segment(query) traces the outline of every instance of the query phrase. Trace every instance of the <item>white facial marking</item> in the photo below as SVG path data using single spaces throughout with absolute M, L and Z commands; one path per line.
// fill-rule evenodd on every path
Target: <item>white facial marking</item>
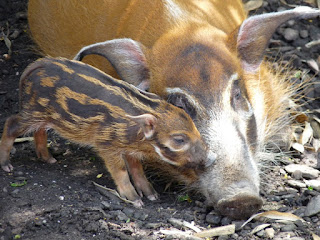
M 170 160 L 164 156 L 162 154 L 160 148 L 154 145 L 153 146 L 157 154 L 160 156 L 161 160 L 162 160 L 168 163 L 173 165 L 178 166 L 178 163 L 175 162 Z
M 255 166 L 254 159 L 252 155 L 248 146 L 243 146 L 248 143 L 246 142 L 247 128 L 247 121 L 250 116 L 252 116 L 253 112 L 248 101 L 248 105 L 249 109 L 248 113 L 241 116 L 236 112 L 232 108 L 230 103 L 232 88 L 234 81 L 239 78 L 238 74 L 234 73 L 230 78 L 228 84 L 226 88 L 222 94 L 222 109 L 219 111 L 213 109 L 209 111 L 210 119 L 209 127 L 206 136 L 209 141 L 209 143 L 211 150 L 216 153 L 222 157 L 226 165 L 235 165 L 242 164 L 239 157 L 242 156 L 244 151 L 248 151 L 249 156 L 248 159 L 251 163 L 252 166 Z

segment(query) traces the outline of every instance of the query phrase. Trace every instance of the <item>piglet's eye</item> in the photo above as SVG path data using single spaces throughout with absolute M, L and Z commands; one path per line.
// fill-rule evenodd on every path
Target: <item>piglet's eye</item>
M 176 145 L 181 146 L 185 144 L 186 144 L 187 140 L 185 136 L 181 135 L 175 135 L 174 137 L 173 135 L 173 140 Z

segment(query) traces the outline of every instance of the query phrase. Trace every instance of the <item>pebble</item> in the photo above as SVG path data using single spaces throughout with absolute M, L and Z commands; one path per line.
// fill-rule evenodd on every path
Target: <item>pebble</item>
M 317 223 L 319 220 L 319 218 L 315 216 L 316 217 L 312 217 L 311 220 L 313 223 Z
M 303 179 L 302 178 L 302 172 L 299 170 L 297 170 L 292 173 L 292 177 L 297 180 Z
M 221 220 L 221 216 L 217 215 L 214 215 L 209 213 L 209 214 L 206 215 L 206 220 L 205 218 L 206 222 L 208 222 L 210 224 L 217 225 L 219 224 Z
M 306 38 L 310 35 L 309 34 L 307 30 L 300 30 L 300 37 L 302 38 Z
M 303 221 L 301 220 L 297 220 L 293 223 L 299 228 L 301 228 L 306 227 Z
M 271 239 L 273 239 L 275 234 L 275 230 L 272 228 L 267 228 L 263 231 L 265 231 L 265 237 Z
M 227 225 L 231 223 L 231 220 L 227 217 L 223 217 L 221 221 L 221 225 L 223 226 Z
M 297 170 L 301 171 L 304 178 L 313 179 L 317 178 L 319 175 L 319 170 L 313 168 L 306 165 L 296 164 L 291 164 L 286 166 L 285 165 L 285 170 L 289 173 L 291 174 Z
M 295 20 L 289 20 L 288 22 L 287 20 L 287 25 L 291 27 L 295 25 L 296 24 Z
M 134 213 L 133 217 L 140 220 L 145 221 L 149 216 L 148 214 L 141 211 L 138 211 L 134 212 Z
M 20 190 L 18 189 L 14 189 L 16 190 L 14 190 L 9 194 L 13 197 L 19 197 Z
M 283 232 L 287 232 L 294 231 L 297 227 L 295 224 L 291 223 L 289 224 L 288 224 L 284 226 L 281 227 L 281 231 Z
M 25 12 L 19 12 L 17 13 L 16 14 L 16 18 L 21 19 L 27 19 L 27 13 Z
M 241 220 L 239 221 L 234 221 L 231 223 L 236 225 L 235 226 L 236 231 L 240 231 L 242 228 L 241 227 L 245 222 L 245 220 Z
M 156 229 L 161 227 L 162 225 L 162 223 L 147 223 L 145 226 L 146 228 L 151 229 Z
M 319 191 L 320 191 L 320 180 L 305 180 L 305 182 L 308 187 L 311 186 L 314 190 Z
M 12 34 L 10 35 L 10 39 L 15 39 L 20 35 L 20 31 L 18 30 L 14 30 Z
M 227 240 L 230 238 L 226 235 L 221 235 L 223 236 L 219 236 L 218 239 L 219 240 Z
M 126 214 L 119 210 L 115 210 L 117 211 L 110 211 L 110 215 L 111 214 L 117 219 L 121 221 L 127 221 L 128 217 Z
M 302 188 L 306 187 L 306 184 L 302 182 L 295 180 L 288 180 L 287 182 L 289 186 L 296 188 Z
M 136 210 L 131 208 L 125 207 L 123 210 L 123 211 L 128 217 L 132 217 L 134 214 Z
M 305 215 L 305 216 L 309 217 L 317 214 L 320 212 L 320 195 L 317 196 L 312 198 L 308 204 L 306 208 Z
M 283 33 L 283 37 L 288 41 L 293 41 L 297 39 L 298 39 L 299 35 L 299 31 L 291 28 L 286 28 Z

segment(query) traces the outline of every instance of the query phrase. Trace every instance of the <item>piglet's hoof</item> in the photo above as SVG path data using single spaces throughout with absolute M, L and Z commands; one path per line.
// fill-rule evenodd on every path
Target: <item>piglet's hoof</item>
M 57 162 L 57 160 L 53 157 L 48 158 L 50 159 L 44 160 L 43 159 L 44 162 L 52 164 Z
M 138 208 L 142 208 L 144 204 L 142 200 L 140 199 L 136 199 L 138 200 L 134 200 L 133 203 L 134 207 Z
M 13 171 L 13 166 L 9 163 L 10 164 L 4 165 L 1 166 L 4 171 L 9 172 Z
M 159 197 L 158 193 L 155 193 L 153 194 L 146 197 L 151 201 L 154 201 L 158 199 Z

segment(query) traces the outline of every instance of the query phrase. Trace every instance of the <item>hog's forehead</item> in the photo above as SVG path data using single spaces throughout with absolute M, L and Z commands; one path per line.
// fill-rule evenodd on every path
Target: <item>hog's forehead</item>
M 203 45 L 205 44 L 196 43 L 185 47 L 185 48 L 178 53 L 175 59 L 172 60 L 168 70 L 167 71 L 167 82 L 169 87 L 180 87 L 188 92 L 200 101 L 205 106 L 211 105 L 207 103 L 218 102 L 221 100 L 221 96 L 230 82 L 235 76 L 239 77 L 240 74 L 238 60 L 228 53 L 224 53 L 217 48 L 218 47 Z

